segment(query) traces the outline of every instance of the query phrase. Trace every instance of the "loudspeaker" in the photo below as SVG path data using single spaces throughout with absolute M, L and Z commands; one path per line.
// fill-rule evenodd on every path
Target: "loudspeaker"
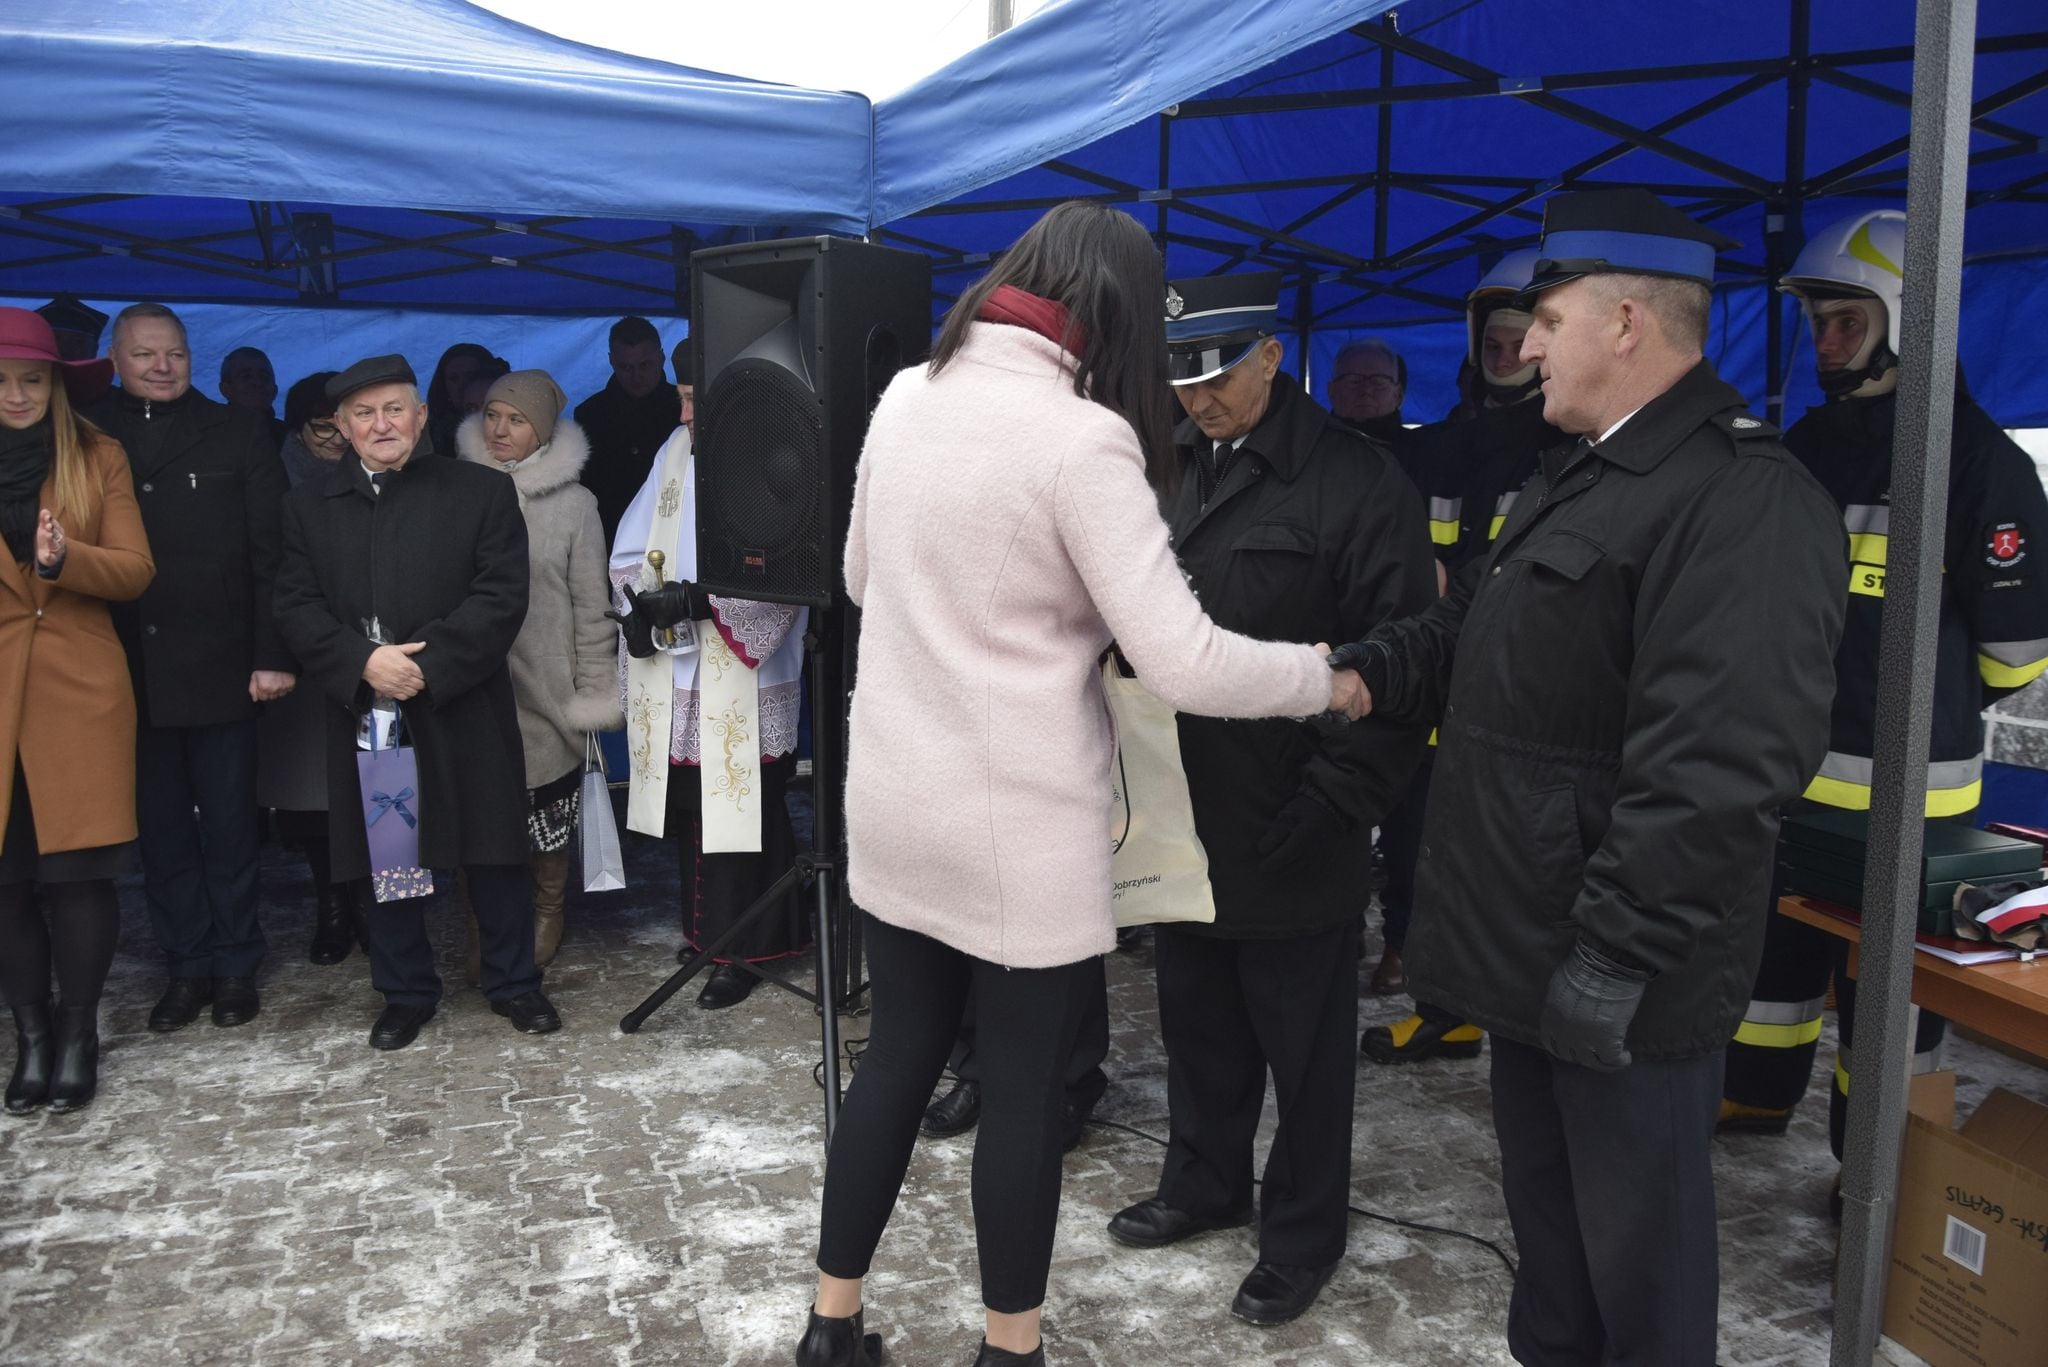
M 693 372 L 697 377 L 694 463 L 698 514 L 697 584 L 715 594 L 828 608 L 842 587 L 841 560 L 857 460 L 875 402 L 901 367 L 926 355 L 931 333 L 929 260 L 925 256 L 843 238 L 821 236 L 699 250 L 691 255 Z

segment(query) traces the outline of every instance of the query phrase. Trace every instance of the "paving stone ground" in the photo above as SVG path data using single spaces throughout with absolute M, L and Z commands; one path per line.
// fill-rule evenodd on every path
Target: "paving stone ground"
M 263 884 L 270 947 L 261 1017 L 238 1030 L 200 1024 L 165 1038 L 143 1027 L 161 974 L 136 889 L 124 889 L 124 939 L 103 1012 L 102 1096 L 86 1113 L 0 1122 L 0 1364 L 683 1364 L 730 1367 L 786 1363 L 809 1299 L 823 1146 L 815 1020 L 807 1003 L 767 989 L 726 1013 L 700 1012 L 686 992 L 637 1035 L 620 1035 L 616 1021 L 671 971 L 678 932 L 673 857 L 629 835 L 630 889 L 580 901 L 548 985 L 568 1024 L 549 1038 L 519 1037 L 460 985 L 412 1049 L 379 1055 L 364 1043 L 378 1006 L 360 953 L 329 969 L 306 963 L 311 888 L 293 857 L 271 850 Z M 1232 1321 L 1226 1303 L 1256 1253 L 1250 1232 L 1223 1233 L 1154 1253 L 1116 1249 L 1102 1231 L 1111 1213 L 1152 1189 L 1160 1150 L 1145 1138 L 1100 1126 L 1069 1159 L 1046 1328 L 1054 1364 L 1486 1367 L 1509 1362 L 1501 1336 L 1510 1282 L 1496 1255 L 1470 1243 L 1355 1217 L 1349 1256 L 1311 1315 L 1264 1332 Z M 1833 1246 L 1822 1078 L 1786 1139 L 1726 1139 L 1718 1147 L 1723 1275 L 1721 1361 L 1748 1367 L 1826 1362 Z M 1374 1212 L 1463 1229 L 1513 1248 L 1500 1200 L 1483 1062 L 1362 1072 L 1353 1199 Z M 892 1364 L 969 1364 L 979 1324 L 975 1251 L 966 1214 L 971 1138 L 923 1143 L 869 1285 L 870 1325 L 887 1335 Z M 1112 1082 L 1100 1118 L 1161 1135 L 1167 1109 L 1146 949 L 1112 958 Z M 1950 1046 L 1966 1106 L 1997 1084 L 2048 1098 L 2042 1072 L 1961 1041 Z M 444 976 L 457 983 L 459 930 L 443 907 L 433 911 Z M 1406 1002 L 1364 999 L 1366 1022 L 1405 1015 Z

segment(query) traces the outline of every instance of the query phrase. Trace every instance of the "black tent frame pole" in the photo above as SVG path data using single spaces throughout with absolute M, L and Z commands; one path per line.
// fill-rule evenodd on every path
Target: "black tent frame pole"
M 1917 0 L 1899 380 L 1891 482 L 1891 544 L 1880 643 L 1873 784 L 1855 1028 L 1858 1064 L 1850 1093 L 1843 1178 L 1843 1229 L 1837 1271 L 1832 1367 L 1860 1367 L 1870 1361 L 1879 1335 L 1907 1101 L 1914 936 L 1921 897 L 1925 781 L 1933 699 L 1933 668 L 1955 388 L 1976 0 Z

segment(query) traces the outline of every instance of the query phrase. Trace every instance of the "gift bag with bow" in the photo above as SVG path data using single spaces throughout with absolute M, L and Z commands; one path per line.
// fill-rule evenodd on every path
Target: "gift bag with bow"
M 432 874 L 419 866 L 418 799 L 417 763 L 413 746 L 399 743 L 400 727 L 389 728 L 389 744 L 381 748 L 359 749 L 356 756 L 375 900 L 381 903 L 427 895 L 433 891 Z

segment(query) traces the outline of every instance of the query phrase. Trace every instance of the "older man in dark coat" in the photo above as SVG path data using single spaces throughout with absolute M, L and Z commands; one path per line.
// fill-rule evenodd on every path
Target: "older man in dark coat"
M 1242 1319 L 1267 1326 L 1295 1318 L 1312 1304 L 1346 1244 L 1356 1046 L 1357 942 L 1368 890 L 1370 834 L 1420 759 L 1429 728 L 1377 720 L 1336 728 L 1301 719 L 1226 720 L 1181 716 L 1178 727 L 1197 831 L 1209 857 L 1215 924 L 1160 926 L 1155 941 L 1161 1031 L 1167 1054 L 1171 1138 L 1156 1196 L 1122 1211 L 1108 1227 L 1119 1242 L 1147 1248 L 1252 1218 L 1253 1147 L 1269 1070 L 1280 1115 L 1259 1201 L 1259 1258 L 1230 1307 Z M 1279 369 L 1277 272 L 1177 281 L 1167 296 L 1169 354 L 1176 394 L 1190 419 L 1179 434 L 1186 464 L 1180 488 L 1165 507 L 1176 551 L 1204 608 L 1220 626 L 1274 640 L 1327 641 L 1428 605 L 1436 580 L 1419 497 L 1384 448 L 1337 421 Z
M 310 684 L 332 701 L 327 727 L 333 877 L 340 882 L 371 874 L 356 760 L 360 719 L 377 698 L 397 700 L 418 767 L 420 860 L 427 868 L 463 870 L 482 937 L 482 986 L 495 1011 L 529 1034 L 558 1030 L 560 1019 L 542 992 L 536 966 L 523 753 L 506 659 L 528 608 L 526 529 L 511 481 L 471 463 L 411 460 L 427 419 L 412 370 L 400 356 L 363 360 L 328 383 L 338 418 L 357 455 L 292 490 L 285 503 L 283 560 L 278 578 L 277 619 Z M 373 983 L 388 1001 L 369 1038 L 376 1049 L 401 1049 L 433 1014 L 441 993 L 417 902 L 378 905 L 369 913 Z

